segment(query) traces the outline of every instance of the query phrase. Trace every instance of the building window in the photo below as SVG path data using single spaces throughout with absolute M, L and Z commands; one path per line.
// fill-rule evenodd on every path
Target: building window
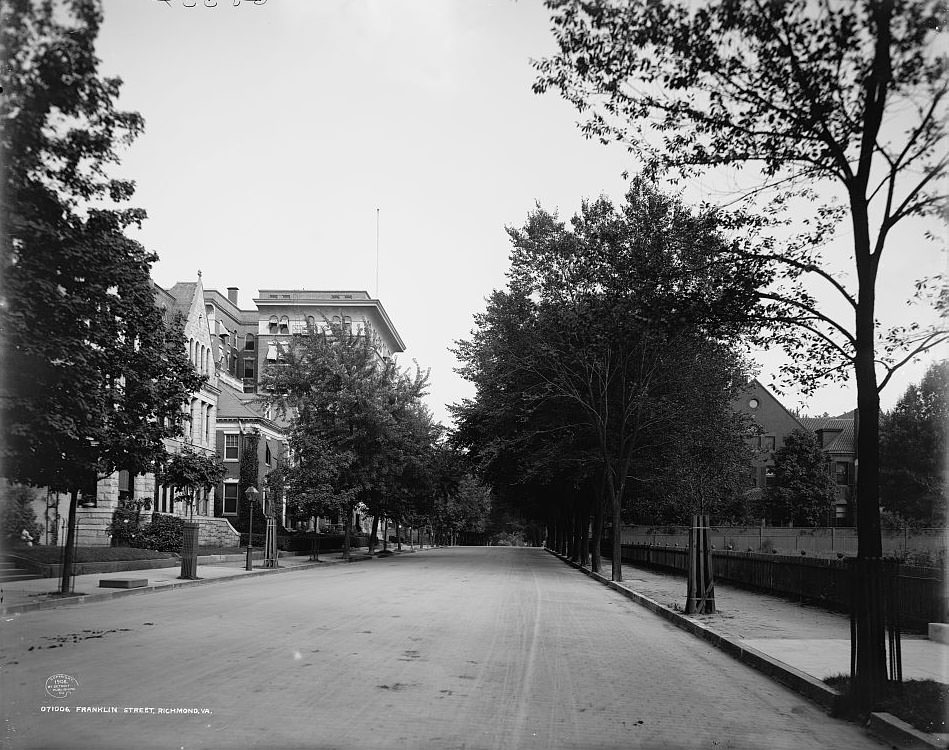
M 843 485 L 845 486 L 849 484 L 849 464 L 845 462 L 835 462 L 835 480 L 837 485 Z
M 775 481 L 775 472 L 774 467 L 769 466 L 765 468 L 765 487 L 770 487 L 774 485 Z
M 245 338 L 244 351 L 255 351 L 255 339 L 253 334 L 246 334 Z
M 238 493 L 239 487 L 236 482 L 233 483 L 224 483 L 223 515 L 237 515 L 238 505 Z
M 761 446 L 763 450 L 770 451 L 774 451 L 775 447 L 775 436 L 761 436 Z
M 243 378 L 254 378 L 254 360 L 250 359 L 245 359 L 244 362 L 243 374 Z
M 270 317 L 268 327 L 268 332 L 271 334 L 276 334 L 278 331 L 279 321 L 276 315 Z
M 271 461 L 272 457 L 271 450 L 268 443 L 265 447 L 265 464 L 269 466 L 271 465 Z
M 287 316 L 282 316 L 279 321 L 279 334 L 285 335 L 289 335 L 289 320 Z
M 226 434 L 224 437 L 225 442 L 224 453 L 224 461 L 237 461 L 239 458 L 239 435 L 233 434 Z
M 342 328 L 345 335 L 352 335 L 352 322 L 351 317 L 345 315 L 342 319 Z
M 210 444 L 211 436 L 211 412 L 212 408 L 211 405 L 206 405 L 205 410 L 206 410 L 205 425 L 205 444 Z

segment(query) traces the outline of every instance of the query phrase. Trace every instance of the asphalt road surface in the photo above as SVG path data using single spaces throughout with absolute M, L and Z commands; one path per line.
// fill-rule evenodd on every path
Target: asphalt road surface
M 153 748 L 354 748 L 757 748 L 880 748 L 857 727 L 829 717 L 800 697 L 535 548 L 451 548 L 113 600 L 104 603 L 5 617 L 0 634 L 0 687 L 5 724 L 0 745 L 14 749 Z

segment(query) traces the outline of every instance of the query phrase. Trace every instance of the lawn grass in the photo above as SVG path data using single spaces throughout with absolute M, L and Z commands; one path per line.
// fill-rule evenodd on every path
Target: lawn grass
M 875 710 L 889 713 L 906 722 L 921 731 L 929 733 L 947 733 L 947 717 L 949 710 L 949 686 L 932 680 L 907 680 L 900 683 L 892 684 L 877 706 Z M 849 692 L 850 675 L 837 675 L 824 679 L 826 683 L 846 696 Z
M 94 547 L 78 546 L 76 550 L 75 562 L 87 563 L 96 562 L 108 562 L 138 560 L 169 559 L 178 557 L 176 553 L 126 547 Z M 12 549 L 9 553 L 43 564 L 61 564 L 63 555 L 63 548 L 58 546 L 34 546 Z

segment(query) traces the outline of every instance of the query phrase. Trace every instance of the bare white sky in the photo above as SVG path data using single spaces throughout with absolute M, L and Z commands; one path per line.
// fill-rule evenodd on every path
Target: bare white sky
M 533 95 L 531 61 L 555 50 L 548 15 L 540 0 L 272 0 L 262 5 L 216 0 L 105 0 L 106 18 L 98 44 L 102 73 L 123 78 L 122 107 L 143 113 L 147 132 L 124 154 L 120 173 L 137 181 L 136 203 L 151 216 L 137 238 L 160 256 L 153 275 L 162 287 L 193 280 L 200 268 L 206 288 L 240 287 L 240 306 L 249 309 L 260 288 L 357 289 L 376 295 L 377 213 L 380 209 L 378 295 L 408 347 L 400 362 L 431 369 L 430 407 L 439 420 L 450 423 L 445 406 L 474 392 L 454 371 L 453 342 L 468 336 L 490 290 L 504 286 L 509 246 L 505 225 L 521 225 L 536 202 L 568 219 L 585 199 L 604 193 L 619 201 L 626 187 L 620 173 L 637 169 L 623 148 L 586 141 L 576 127 L 577 112 L 555 95 Z M 887 272 L 903 281 L 945 266 L 945 259 L 910 235 Z M 830 388 L 805 402 L 789 393 L 783 403 L 815 413 L 840 413 L 856 406 L 853 389 Z M 889 283 L 881 287 L 881 304 L 891 320 L 909 319 L 902 295 Z M 926 363 L 908 369 L 883 392 L 883 406 L 891 406 L 909 383 L 920 380 Z M 779 360 L 774 354 L 761 357 L 761 380 L 768 385 Z

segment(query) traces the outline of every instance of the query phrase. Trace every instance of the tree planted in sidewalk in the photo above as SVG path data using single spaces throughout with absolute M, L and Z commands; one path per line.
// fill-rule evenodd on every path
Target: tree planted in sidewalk
M 679 200 L 664 194 L 640 177 L 633 181 L 624 203 L 616 209 L 606 198 L 584 203 L 569 227 L 541 208 L 530 215 L 523 229 L 509 229 L 513 245 L 508 290 L 492 297 L 488 316 L 482 318 L 473 343 L 459 345 L 459 354 L 467 364 L 461 373 L 473 376 L 479 394 L 459 410 L 462 431 L 482 419 L 503 419 L 508 407 L 521 412 L 526 420 L 514 427 L 509 443 L 533 440 L 543 426 L 532 418 L 558 412 L 543 434 L 570 433 L 576 444 L 589 447 L 582 455 L 596 466 L 595 481 L 613 524 L 612 576 L 621 581 L 620 530 L 624 500 L 633 490 L 635 458 L 662 438 L 663 431 L 687 413 L 684 405 L 701 393 L 697 376 L 686 385 L 679 374 L 699 371 L 689 366 L 718 346 L 727 345 L 746 328 L 761 277 L 759 264 L 737 258 L 714 213 L 693 213 Z M 497 407 L 498 395 L 483 388 L 492 382 L 482 376 L 507 378 L 505 392 L 512 396 Z M 494 356 L 503 349 L 506 373 L 497 373 Z M 491 315 L 504 309 L 518 310 L 517 315 Z M 591 476 L 589 461 L 582 476 Z
M 379 513 L 387 482 L 400 458 L 395 455 L 406 443 L 399 429 L 412 405 L 420 400 L 427 385 L 427 374 L 416 368 L 414 373 L 400 370 L 392 360 L 381 356 L 382 346 L 369 325 L 360 333 L 334 321 L 326 321 L 324 329 L 311 325 L 305 333 L 295 334 L 281 356 L 280 362 L 267 368 L 261 380 L 262 401 L 290 417 L 289 437 L 294 463 L 286 470 L 289 500 L 298 513 L 319 516 L 335 511 L 343 515 L 345 527 L 344 554 L 349 555 L 352 516 L 357 503 L 364 502 L 373 513 Z
M 768 210 L 783 220 L 792 238 L 781 243 L 765 241 L 746 254 L 768 265 L 781 283 L 762 287 L 763 321 L 771 326 L 761 343 L 781 344 L 791 357 L 784 373 L 808 390 L 827 380 L 855 378 L 859 413 L 857 499 L 858 558 L 879 559 L 882 553 L 879 507 L 879 391 L 900 367 L 948 338 L 944 325 L 898 324 L 883 330 L 877 323 L 878 276 L 896 227 L 941 211 L 945 201 L 946 149 L 947 55 L 938 42 L 946 23 L 946 4 L 930 0 L 857 0 L 839 3 L 784 2 L 764 3 L 742 0 L 708 3 L 619 3 L 549 0 L 559 52 L 538 62 L 535 91 L 558 90 L 586 116 L 581 130 L 589 137 L 624 142 L 652 173 L 688 180 L 725 167 L 752 173 L 747 196 L 774 195 Z M 862 709 L 870 709 L 886 678 L 883 613 L 871 604 L 880 597 L 871 594 L 857 605 L 856 684 Z M 947 295 L 928 296 L 926 278 L 919 278 L 910 300 L 930 299 L 944 311 Z M 802 207 L 806 213 L 800 221 L 784 210 Z M 841 278 L 838 268 L 849 266 L 852 280 Z M 919 239 L 934 233 L 917 228 Z M 827 249 L 841 235 L 838 249 Z
M 7 478 L 71 494 L 61 589 L 68 592 L 79 490 L 121 468 L 135 474 L 150 472 L 164 449 L 162 439 L 177 436 L 184 417 L 180 406 L 202 382 L 187 357 L 181 321 L 156 307 L 149 270 L 156 257 L 123 233 L 146 218 L 143 210 L 122 206 L 133 195 L 133 183 L 108 177 L 108 167 L 118 161 L 118 146 L 131 142 L 144 128 L 141 115 L 116 109 L 120 79 L 100 77 L 94 43 L 102 20 L 100 3 L 81 0 L 59 5 L 13 0 L 0 4 L 0 46 L 4 51 L 4 94 L 0 99 L 3 232 L 0 280 L 3 375 L 0 414 L 3 423 L 2 472 Z

